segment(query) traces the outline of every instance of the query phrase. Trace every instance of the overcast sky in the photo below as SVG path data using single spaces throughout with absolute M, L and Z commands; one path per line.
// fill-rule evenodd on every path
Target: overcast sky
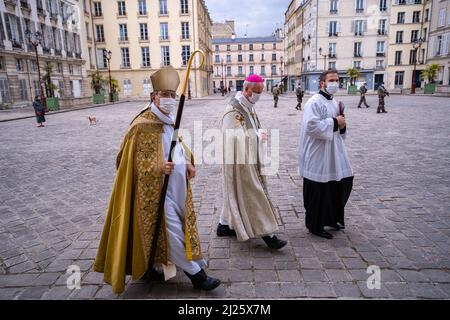
M 213 22 L 223 22 L 226 20 L 235 20 L 235 26 L 237 37 L 243 37 L 246 31 L 246 24 L 248 24 L 247 31 L 249 37 L 256 36 L 264 36 L 272 34 L 277 27 L 283 28 L 284 20 L 284 14 L 292 0 L 256 0 L 252 1 L 246 0 L 205 0 Z

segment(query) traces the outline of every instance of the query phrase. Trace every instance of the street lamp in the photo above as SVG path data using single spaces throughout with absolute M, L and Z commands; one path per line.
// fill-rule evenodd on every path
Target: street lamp
M 107 59 L 108 63 L 109 81 L 110 92 L 109 93 L 110 102 L 113 102 L 114 98 L 113 100 L 112 82 L 111 71 L 110 64 L 110 60 L 112 56 L 112 52 L 110 50 L 108 51 L 105 49 L 103 49 L 103 54 L 106 59 Z
M 224 61 L 222 57 L 221 61 L 222 69 L 222 83 L 221 88 L 222 96 L 224 96 Z
M 41 102 L 45 105 L 44 89 L 43 88 L 40 70 L 40 67 L 38 54 L 37 47 L 39 46 L 42 39 L 42 34 L 39 30 L 33 33 L 29 30 L 24 31 L 29 43 L 34 46 L 37 65 L 39 82 L 40 86 L 40 94 Z
M 423 42 L 423 40 L 421 37 L 413 42 L 414 56 L 414 70 L 412 75 L 411 94 L 415 94 L 416 92 L 416 74 L 417 56 L 417 52 L 418 50 L 421 46 Z
M 324 58 L 324 71 L 327 70 L 326 65 L 327 59 L 331 54 L 331 52 L 330 52 L 327 54 L 322 54 L 322 49 L 320 46 L 319 51 L 319 55 L 323 56 Z

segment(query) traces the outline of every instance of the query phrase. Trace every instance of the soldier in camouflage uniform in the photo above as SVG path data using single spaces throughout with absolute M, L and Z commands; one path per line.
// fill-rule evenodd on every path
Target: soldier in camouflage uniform
M 274 101 L 274 108 L 277 108 L 278 100 L 279 100 L 279 96 L 280 92 L 279 93 L 278 85 L 275 85 L 272 90 L 273 97 Z
M 296 91 L 297 101 L 298 103 L 296 107 L 297 110 L 302 110 L 301 108 L 302 100 L 304 95 L 304 91 L 302 89 L 300 84 L 299 83 L 297 89 L 296 87 Z
M 366 83 L 364 83 L 360 88 L 360 97 L 361 95 L 360 101 L 358 105 L 358 108 L 361 108 L 361 104 L 362 106 L 363 102 L 367 109 L 368 108 L 371 107 L 367 104 L 366 100 L 366 96 L 365 96 L 367 92 Z
M 379 104 L 377 109 L 377 113 L 383 112 L 381 113 L 387 113 L 387 111 L 385 109 L 385 103 L 384 98 L 387 96 L 389 96 L 389 92 L 385 89 L 384 84 L 383 82 L 379 87 L 378 90 Z

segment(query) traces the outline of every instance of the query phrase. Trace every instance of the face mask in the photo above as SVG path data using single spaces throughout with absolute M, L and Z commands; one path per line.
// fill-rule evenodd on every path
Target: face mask
M 173 113 L 173 112 L 176 108 L 177 107 L 176 100 L 172 98 L 160 98 L 160 104 L 159 108 L 165 113 L 168 114 Z
M 261 96 L 261 93 L 258 93 L 252 92 L 252 96 L 248 98 L 249 100 L 252 104 L 256 104 L 259 100 Z
M 337 93 L 338 89 L 339 86 L 337 82 L 329 82 L 331 83 L 327 83 L 329 84 L 327 85 L 325 90 L 331 95 L 333 95 Z

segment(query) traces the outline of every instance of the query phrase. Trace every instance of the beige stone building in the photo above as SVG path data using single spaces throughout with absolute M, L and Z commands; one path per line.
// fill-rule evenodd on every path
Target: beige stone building
M 214 36 L 212 41 L 213 49 L 214 64 L 213 68 L 214 72 L 212 85 L 216 93 L 222 86 L 234 90 L 241 90 L 246 76 L 253 74 L 258 74 L 265 78 L 266 85 L 266 89 L 270 90 L 273 84 L 278 83 L 284 78 L 284 65 L 283 56 L 284 52 L 282 35 L 279 30 L 270 36 L 264 37 L 236 37 L 233 29 L 221 33 L 227 37 L 221 38 Z M 225 24 L 234 27 L 234 24 L 229 21 Z
M 415 80 L 418 93 L 423 85 L 423 81 L 421 81 L 420 73 L 425 67 L 428 48 L 430 26 L 431 10 L 432 0 L 392 0 L 390 18 L 388 61 L 388 78 L 386 82 L 386 87 L 392 91 L 404 90 L 408 91 L 412 88 L 413 77 Z M 419 41 L 422 38 L 423 43 L 417 47 L 417 52 L 414 48 L 414 43 Z M 414 64 L 416 61 L 416 72 L 414 76 Z
M 367 82 L 369 89 L 377 89 L 377 84 L 384 81 L 387 77 L 387 56 L 390 5 L 388 0 L 293 0 L 285 14 L 285 23 L 287 63 L 286 68 L 290 88 L 294 88 L 299 81 L 306 91 L 318 91 L 320 73 L 331 68 L 338 69 L 340 78 L 340 88 L 346 89 L 349 84 L 347 73 L 348 68 L 355 68 L 359 70 L 361 75 L 356 84 Z
M 437 88 L 437 92 L 443 92 L 450 93 L 450 1 L 433 0 L 430 23 L 429 42 L 428 58 L 427 63 L 439 64 L 441 67 L 440 71 L 436 80 L 439 84 Z
M 61 107 L 85 103 L 90 99 L 87 95 L 86 71 L 84 67 L 82 37 L 82 26 L 85 14 L 81 11 L 77 0 L 0 0 L 0 105 L 4 107 L 17 107 L 30 105 L 35 96 L 40 95 L 40 85 L 38 73 L 38 62 L 39 62 L 42 80 L 46 64 L 51 64 L 53 68 L 51 75 L 52 82 L 55 86 L 54 95 L 59 98 Z M 28 42 L 27 29 L 33 34 L 39 31 L 42 35 L 42 40 L 37 48 L 38 56 L 36 60 L 35 47 Z
M 86 29 L 91 29 L 87 34 L 87 48 L 92 72 L 96 66 L 107 79 L 108 75 L 108 62 L 103 53 L 104 49 L 112 52 L 110 63 L 112 77 L 118 81 L 121 98 L 148 98 L 152 90 L 150 76 L 160 68 L 169 64 L 178 70 L 181 79 L 184 79 L 186 67 L 189 57 L 194 50 L 201 49 L 206 53 L 206 64 L 201 68 L 197 57 L 191 71 L 188 87 L 192 97 L 202 97 L 211 93 L 212 58 L 211 49 L 211 31 L 212 23 L 204 0 L 126 0 L 122 1 L 100 0 L 87 0 L 92 21 L 86 23 Z M 104 91 L 109 92 L 108 83 Z

